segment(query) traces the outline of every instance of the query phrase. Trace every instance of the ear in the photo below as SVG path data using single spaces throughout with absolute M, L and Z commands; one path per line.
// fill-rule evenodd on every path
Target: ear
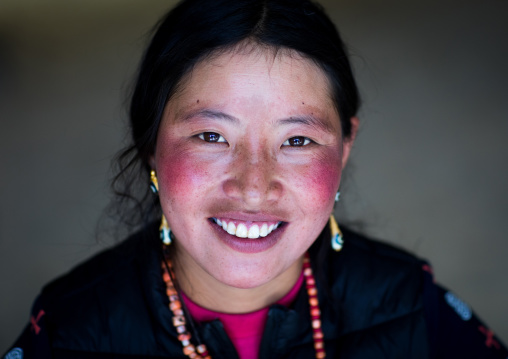
M 359 121 L 358 117 L 354 116 L 356 117 L 351 117 L 350 121 L 351 123 L 351 133 L 349 137 L 344 139 L 343 141 L 342 160 L 342 167 L 344 168 L 350 155 L 351 150 L 353 146 L 355 140 L 359 125 Z
M 151 169 L 154 170 L 155 170 L 156 166 L 155 165 L 155 156 L 153 153 L 149 158 L 149 162 L 148 160 Z

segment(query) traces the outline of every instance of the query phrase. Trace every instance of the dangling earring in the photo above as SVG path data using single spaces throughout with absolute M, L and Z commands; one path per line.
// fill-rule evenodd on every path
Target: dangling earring
M 338 252 L 342 249 L 344 241 L 343 240 L 343 236 L 333 214 L 334 213 L 332 213 L 329 220 L 331 235 L 331 244 L 333 249 Z M 340 199 L 340 191 L 337 191 L 335 198 L 335 202 L 338 203 Z
M 160 238 L 165 245 L 170 245 L 172 241 L 171 236 L 171 231 L 168 224 L 164 214 L 162 214 L 161 223 L 159 228 Z M 154 170 L 152 170 L 150 174 L 151 181 L 150 186 L 151 190 L 156 194 L 158 194 L 159 187 L 158 186 L 158 182 L 156 174 Z
M 150 183 L 150 187 L 152 191 L 154 194 L 158 194 L 158 180 L 156 174 L 154 170 L 151 170 L 150 175 L 151 182 Z
M 343 235 L 337 223 L 333 214 L 330 217 L 329 222 L 331 234 L 331 244 L 333 249 L 338 252 L 342 249 L 344 241 L 343 239 Z
M 171 231 L 168 224 L 164 214 L 162 214 L 161 223 L 159 229 L 160 234 L 160 238 L 165 245 L 170 245 L 172 241 L 171 236 Z

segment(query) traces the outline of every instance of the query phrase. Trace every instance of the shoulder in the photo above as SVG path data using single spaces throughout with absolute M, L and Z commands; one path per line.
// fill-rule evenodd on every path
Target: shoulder
M 97 287 L 118 283 L 127 272 L 131 271 L 133 266 L 142 259 L 142 252 L 148 252 L 151 246 L 149 237 L 147 231 L 143 231 L 135 234 L 111 248 L 97 254 L 93 257 L 78 265 L 69 272 L 46 285 L 42 291 L 42 297 L 47 301 L 55 302 L 68 300 L 69 298 L 78 297 L 84 293 Z
M 423 305 L 424 269 L 426 262 L 404 250 L 383 242 L 369 238 L 345 229 L 343 230 L 345 243 L 341 252 L 330 252 L 330 275 L 334 275 L 332 290 L 334 298 L 339 306 L 351 331 L 374 326 L 383 323 L 392 322 L 396 319 L 407 320 L 419 320 L 423 315 Z
M 111 343 L 120 343 L 124 339 L 116 336 L 130 335 L 132 330 L 149 329 L 151 325 L 147 295 L 148 287 L 153 292 L 160 277 L 159 252 L 150 231 L 145 230 L 130 237 L 118 245 L 99 254 L 88 260 L 46 286 L 39 297 L 39 301 L 45 313 L 45 318 L 53 346 L 73 350 L 84 350 L 92 347 L 101 350 L 111 351 Z M 128 328 L 121 327 L 128 324 Z
M 341 270 L 354 271 L 359 272 L 354 275 L 367 280 L 380 280 L 384 283 L 396 279 L 404 280 L 405 278 L 409 279 L 413 276 L 421 277 L 422 271 L 426 265 L 425 261 L 403 249 L 379 240 L 375 240 L 349 230 L 344 228 L 345 243 L 343 250 L 332 254 L 333 262 L 335 266 L 339 266 Z

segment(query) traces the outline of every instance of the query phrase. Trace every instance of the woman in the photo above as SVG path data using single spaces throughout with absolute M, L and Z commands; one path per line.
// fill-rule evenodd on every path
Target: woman
M 119 181 L 126 181 L 122 196 L 129 199 L 134 193 L 126 190 L 142 183 L 144 190 L 132 210 L 146 223 L 143 229 L 115 248 L 102 253 L 46 287 L 34 305 L 31 322 L 5 358 L 110 358 L 161 357 L 178 358 L 456 358 L 506 358 L 508 353 L 496 337 L 477 320 L 465 304 L 433 283 L 428 265 L 407 253 L 345 230 L 342 235 L 331 213 L 339 195 L 340 176 L 349 156 L 358 126 L 358 93 L 346 52 L 334 26 L 319 7 L 305 0 L 250 1 L 246 0 L 190 0 L 182 2 L 160 23 L 143 60 L 132 99 L 130 115 L 133 145 L 124 152 Z

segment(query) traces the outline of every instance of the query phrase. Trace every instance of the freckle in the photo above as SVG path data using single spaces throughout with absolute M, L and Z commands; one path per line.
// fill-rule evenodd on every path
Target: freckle
M 197 103 L 199 103 L 199 99 L 197 99 Z
M 304 102 L 301 103 L 304 104 Z

